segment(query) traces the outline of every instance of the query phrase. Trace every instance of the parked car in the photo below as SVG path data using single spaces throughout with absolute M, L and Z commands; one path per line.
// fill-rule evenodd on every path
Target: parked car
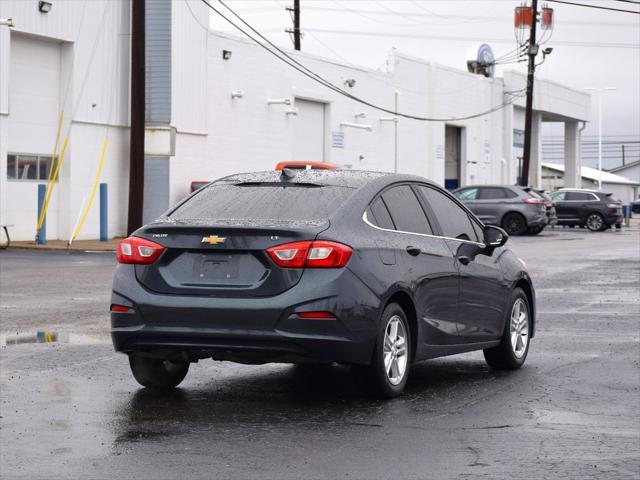
M 601 231 L 616 225 L 621 224 L 623 219 L 621 206 L 621 202 L 613 198 L 611 193 L 605 193 L 593 190 L 579 189 L 561 189 L 550 194 L 556 203 L 556 210 L 558 217 L 558 225 L 584 226 L 592 231 Z
M 488 364 L 497 369 L 518 369 L 524 362 L 535 331 L 535 292 L 524 263 L 504 246 L 508 236 L 500 227 L 485 226 L 453 196 L 431 182 L 416 176 L 345 170 L 299 171 L 292 175 L 275 171 L 236 175 L 217 180 L 186 199 L 165 216 L 145 226 L 119 243 L 111 304 L 111 334 L 116 351 L 127 353 L 134 378 L 145 387 L 170 388 L 182 382 L 192 362 L 207 358 L 248 363 L 283 362 L 337 362 L 356 366 L 355 373 L 363 372 L 377 392 L 388 398 L 402 393 L 413 362 L 482 348 Z
M 632 213 L 636 213 L 640 214 L 640 199 L 637 199 L 631 203 L 631 209 Z
M 551 197 L 548 192 L 542 189 L 531 188 L 529 191 L 531 194 L 538 195 L 544 202 L 546 210 L 548 222 L 547 223 L 548 226 L 555 226 L 558 220 L 556 211 L 555 202 Z M 542 226 L 541 230 L 544 228 Z
M 485 224 L 501 226 L 509 235 L 521 235 L 526 233 L 537 234 L 541 232 L 547 224 L 548 218 L 544 200 L 529 188 L 515 186 L 495 185 L 475 185 L 456 189 L 452 193 L 460 200 Z

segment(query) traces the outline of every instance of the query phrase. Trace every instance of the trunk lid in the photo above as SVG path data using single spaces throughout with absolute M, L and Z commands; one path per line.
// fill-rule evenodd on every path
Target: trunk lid
M 288 224 L 287 228 L 274 224 L 254 224 L 250 226 L 203 226 L 171 224 L 151 225 L 134 234 L 162 245 L 167 248 L 155 263 L 148 265 L 135 265 L 137 281 L 152 291 L 167 294 L 233 297 L 275 296 L 297 284 L 303 273 L 303 269 L 283 269 L 273 263 L 266 252 L 269 247 L 294 241 L 315 239 L 319 233 L 330 226 L 328 222 L 299 222 L 295 225 Z

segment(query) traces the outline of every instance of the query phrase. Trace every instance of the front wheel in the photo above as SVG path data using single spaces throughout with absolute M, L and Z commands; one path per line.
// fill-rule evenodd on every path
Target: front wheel
M 392 303 L 387 306 L 383 313 L 371 363 L 368 370 L 370 385 L 378 395 L 388 398 L 396 397 L 402 393 L 406 384 L 410 367 L 411 351 L 411 343 L 409 326 L 404 311 L 399 305 Z
M 492 368 L 499 370 L 511 370 L 520 368 L 524 363 L 528 353 L 531 328 L 531 310 L 526 296 L 522 289 L 516 288 L 512 294 L 510 305 L 509 314 L 505 322 L 505 326 L 500 344 L 494 347 L 483 350 L 485 359 Z
M 585 224 L 587 228 L 591 231 L 595 232 L 603 230 L 605 226 L 604 218 L 598 213 L 590 213 L 587 217 Z
M 510 235 L 520 235 L 524 234 L 527 230 L 527 223 L 525 219 L 521 214 L 517 213 L 508 213 L 503 219 L 502 224 L 502 228 Z
M 160 389 L 170 389 L 175 387 L 181 383 L 188 372 L 190 364 L 189 362 L 144 357 L 132 354 L 129 357 L 130 368 L 134 377 L 138 383 L 145 387 Z

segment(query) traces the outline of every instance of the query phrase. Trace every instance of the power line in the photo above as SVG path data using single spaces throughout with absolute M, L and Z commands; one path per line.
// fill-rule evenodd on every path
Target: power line
M 349 12 L 379 23 L 407 27 L 426 25 L 443 26 L 449 26 L 462 24 L 481 23 L 502 23 L 514 20 L 510 17 L 497 16 L 472 16 L 414 12 L 402 11 L 391 12 L 366 9 L 353 9 L 341 4 L 341 8 L 320 6 L 309 6 L 305 7 L 305 11 L 332 12 L 343 14 L 345 10 Z M 557 24 L 568 25 L 585 25 L 595 27 L 606 27 L 611 26 L 637 28 L 636 23 L 624 22 L 602 22 L 567 20 L 556 20 Z M 426 18 L 451 19 L 451 22 L 445 23 L 430 21 L 420 21 L 420 23 L 408 24 L 407 23 L 401 24 L 393 22 L 387 22 L 374 18 L 378 16 L 398 16 L 404 18 L 412 18 L 415 22 L 417 18 Z M 248 9 L 243 9 L 243 12 L 248 11 Z
M 421 39 L 429 39 L 451 41 L 459 41 L 468 42 L 481 41 L 497 43 L 513 43 L 513 39 L 497 38 L 466 37 L 422 34 L 399 33 L 364 31 L 347 30 L 312 28 L 304 30 L 319 33 L 328 33 L 335 34 L 380 37 L 414 38 Z M 576 47 L 603 48 L 612 48 L 635 49 L 640 48 L 640 44 L 628 43 L 607 43 L 589 42 L 567 41 L 553 41 L 554 45 Z
M 483 116 L 500 110 L 514 102 L 517 96 L 514 96 L 509 102 L 505 102 L 486 111 L 471 115 L 461 117 L 447 118 L 437 118 L 423 117 L 394 111 L 377 105 L 355 96 L 332 83 L 313 71 L 278 47 L 248 23 L 221 0 L 216 0 L 249 29 L 257 35 L 273 48 L 278 54 L 249 34 L 241 27 L 237 25 L 219 10 L 206 0 L 200 0 L 205 4 L 222 18 L 257 44 L 280 60 L 304 75 L 330 89 L 335 92 L 362 104 L 383 112 L 405 118 L 421 121 L 448 121 L 467 120 Z
M 547 0 L 547 1 L 555 3 L 584 7 L 612 11 L 627 13 L 635 14 L 640 16 L 640 12 L 635 11 L 602 6 L 585 4 L 579 3 L 570 2 L 562 0 Z

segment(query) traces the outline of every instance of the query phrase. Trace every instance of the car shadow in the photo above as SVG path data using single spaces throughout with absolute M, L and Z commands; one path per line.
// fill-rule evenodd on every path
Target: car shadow
M 183 434 L 188 435 L 206 425 L 209 432 L 218 429 L 226 431 L 253 425 L 268 425 L 274 427 L 292 424 L 331 425 L 333 429 L 357 426 L 383 427 L 385 413 L 399 409 L 410 409 L 414 413 L 437 417 L 461 411 L 468 403 L 490 397 L 493 392 L 514 383 L 513 377 L 524 372 L 492 372 L 482 360 L 452 359 L 434 360 L 413 365 L 405 393 L 400 397 L 390 400 L 376 398 L 370 394 L 359 371 L 345 366 L 287 366 L 259 369 L 218 382 L 214 379 L 194 388 L 179 388 L 165 393 L 143 388 L 139 389 L 117 410 L 114 424 L 115 445 L 144 441 Z

